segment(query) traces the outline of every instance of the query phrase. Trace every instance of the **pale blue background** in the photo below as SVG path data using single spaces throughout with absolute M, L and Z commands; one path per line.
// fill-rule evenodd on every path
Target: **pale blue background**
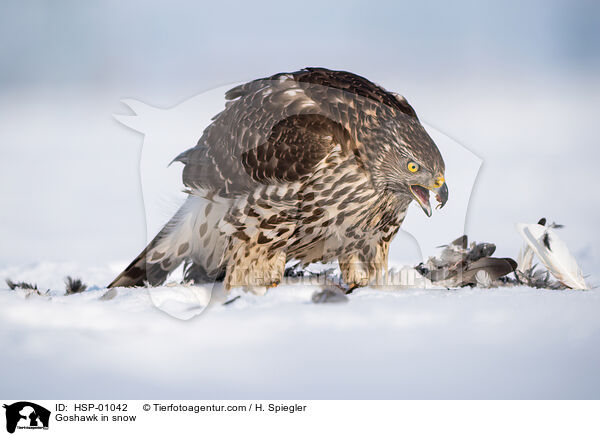
M 473 238 L 497 242 L 500 254 L 514 256 L 521 243 L 512 223 L 519 221 L 533 222 L 543 215 L 568 225 L 562 234 L 589 272 L 598 256 L 597 164 L 598 160 L 597 116 L 600 99 L 600 7 L 593 1 L 411 2 L 252 2 L 46 1 L 8 1 L 0 6 L 0 175 L 0 264 L 75 260 L 89 264 L 129 261 L 146 242 L 137 163 L 143 137 L 119 125 L 110 114 L 127 111 L 118 100 L 128 96 L 158 107 L 170 107 L 207 89 L 287 70 L 316 65 L 351 70 L 407 96 L 423 120 L 460 142 L 485 161 L 471 202 L 468 229 Z

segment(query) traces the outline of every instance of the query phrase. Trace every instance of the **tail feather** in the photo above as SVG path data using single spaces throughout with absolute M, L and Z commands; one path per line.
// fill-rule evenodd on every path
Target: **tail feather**
M 168 275 L 184 261 L 190 265 L 186 272 L 186 279 L 200 280 L 218 277 L 222 274 L 222 268 L 220 262 L 227 239 L 218 231 L 218 222 L 228 208 L 228 204 L 217 199 L 210 199 L 195 195 L 191 195 L 175 215 L 139 255 L 134 260 L 108 287 L 124 287 L 143 286 L 147 284 L 154 286 L 164 283 Z
M 174 261 L 169 258 L 161 262 L 153 262 L 149 261 L 153 255 L 153 251 L 169 233 L 170 221 L 157 235 L 148 245 L 108 286 L 108 288 L 119 287 L 128 287 L 143 286 L 147 284 L 154 286 L 163 284 L 170 272 L 177 268 L 183 259 L 175 260 Z

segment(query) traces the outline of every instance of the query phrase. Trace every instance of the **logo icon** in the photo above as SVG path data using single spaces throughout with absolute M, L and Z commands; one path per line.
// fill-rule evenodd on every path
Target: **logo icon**
M 6 410 L 6 428 L 9 433 L 14 433 L 16 429 L 48 429 L 51 412 L 43 407 L 31 402 L 21 401 L 8 405 L 2 405 Z

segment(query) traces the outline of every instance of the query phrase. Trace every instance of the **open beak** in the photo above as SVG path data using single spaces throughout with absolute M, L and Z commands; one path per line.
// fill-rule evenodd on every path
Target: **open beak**
M 435 208 L 442 208 L 446 203 L 448 199 L 448 188 L 442 175 L 435 180 L 434 186 L 426 187 L 419 185 L 411 185 L 410 188 L 412 194 L 428 217 L 432 216 L 432 210 L 429 201 L 429 191 L 432 191 L 435 195 L 438 204 Z

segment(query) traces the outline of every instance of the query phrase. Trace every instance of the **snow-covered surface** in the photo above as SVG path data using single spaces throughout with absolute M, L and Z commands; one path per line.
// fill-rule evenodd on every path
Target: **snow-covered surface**
M 263 297 L 247 295 L 227 306 L 216 305 L 204 310 L 205 295 L 187 289 L 121 290 L 113 300 L 101 301 L 106 286 L 140 251 L 147 241 L 139 166 L 142 136 L 110 119 L 124 93 L 101 95 L 86 91 L 86 103 L 78 93 L 63 89 L 7 94 L 3 103 L 5 117 L 0 117 L 0 143 L 5 164 L 0 174 L 2 200 L 0 234 L 0 344 L 2 348 L 0 390 L 6 397 L 89 398 L 522 398 L 600 398 L 600 291 L 542 291 L 534 289 L 357 291 L 346 304 L 316 305 L 309 301 L 315 288 L 277 287 Z M 523 240 L 514 229 L 515 221 L 535 222 L 543 216 L 567 226 L 559 233 L 583 269 L 588 285 L 597 285 L 600 238 L 597 229 L 600 211 L 589 190 L 572 188 L 595 186 L 598 157 L 594 119 L 600 98 L 596 78 L 580 89 L 569 81 L 501 82 L 490 80 L 455 87 L 438 80 L 393 78 L 379 82 L 406 95 L 426 121 L 459 138 L 484 160 L 471 198 L 464 230 L 472 240 L 497 243 L 496 255 L 516 257 Z M 4 278 L 36 282 L 41 289 L 63 290 L 65 275 L 80 276 L 91 288 L 82 295 L 24 298 L 23 293 L 5 291 Z M 429 219 L 412 206 L 405 224 L 436 235 L 434 242 L 440 245 L 460 236 L 462 228 L 448 228 L 442 216 L 450 211 L 450 204 Z M 392 260 L 406 266 L 422 260 L 422 242 L 402 230 L 392 242 Z M 197 317 L 187 321 L 176 319 L 155 308 L 154 302 L 168 310 Z M 449 180 L 451 200 L 456 199 L 456 180 Z M 568 154 L 577 155 L 576 166 L 569 164 Z M 178 95 L 194 95 L 187 88 Z M 165 193 L 164 204 L 174 201 Z M 194 144 L 181 142 L 181 150 Z M 174 164 L 167 171 L 181 171 Z
M 159 311 L 151 301 L 181 300 L 178 309 L 200 307 L 210 291 L 204 288 L 166 287 L 148 289 L 118 289 L 114 299 L 101 300 L 106 291 L 102 286 L 110 280 L 121 265 L 103 268 L 47 263 L 0 270 L 0 276 L 20 280 L 36 278 L 40 289 L 52 288 L 48 296 L 26 295 L 25 291 L 0 290 L 0 344 L 2 348 L 0 390 L 5 397 L 64 398 L 484 398 L 596 398 L 600 397 L 600 291 L 547 291 L 522 288 L 441 290 L 423 289 L 392 291 L 365 289 L 355 291 L 347 303 L 313 305 L 309 297 L 318 287 L 282 285 L 262 297 L 246 294 L 229 305 L 222 305 L 225 296 L 217 290 L 212 304 L 198 316 L 184 322 Z M 75 273 L 83 277 L 91 290 L 65 297 L 60 276 Z
M 0 344 L 2 348 L 0 390 L 6 397 L 94 398 L 600 398 L 600 291 L 542 291 L 534 289 L 357 291 L 346 304 L 316 305 L 310 302 L 314 287 L 277 287 L 263 297 L 247 295 L 227 306 L 215 305 L 205 310 L 206 294 L 187 288 L 166 287 L 153 290 L 120 290 L 114 299 L 102 301 L 106 286 L 147 243 L 145 221 L 149 216 L 142 201 L 139 165 L 142 136 L 109 119 L 122 95 L 94 96 L 93 103 L 83 103 L 81 97 L 61 90 L 14 95 L 3 103 L 6 116 L 0 120 L 0 146 L 8 163 L 0 173 L 2 200 L 0 234 Z M 471 197 L 464 230 L 472 240 L 497 243 L 497 255 L 515 257 L 524 241 L 513 228 L 516 221 L 534 222 L 543 216 L 567 226 L 559 234 L 581 265 L 589 285 L 598 284 L 599 209 L 585 189 L 572 189 L 574 180 L 578 186 L 594 186 L 598 154 L 593 118 L 600 94 L 574 88 L 566 82 L 527 83 L 507 88 L 487 81 L 480 86 L 450 86 L 437 80 L 407 87 L 405 80 L 380 81 L 407 96 L 432 124 L 458 136 L 484 161 Z M 401 231 L 392 243 L 392 260 L 402 265 L 413 265 L 422 259 L 423 241 L 416 240 L 417 230 L 436 237 L 430 243 L 443 244 L 459 236 L 462 229 L 445 225 L 450 205 L 427 219 L 418 208 L 411 208 L 405 227 L 413 232 Z M 36 282 L 41 290 L 52 289 L 52 299 L 5 290 L 4 278 Z M 61 296 L 65 275 L 80 276 L 91 288 L 82 295 Z M 154 306 L 185 316 L 199 315 L 187 322 L 171 317 Z M 566 152 L 578 155 L 576 168 L 564 165 Z M 457 199 L 456 178 L 449 180 L 451 200 Z M 525 106 L 532 116 L 519 115 Z M 174 201 L 165 193 L 164 204 Z M 181 171 L 174 164 L 167 171 Z M 575 114 L 565 123 L 565 114 Z

